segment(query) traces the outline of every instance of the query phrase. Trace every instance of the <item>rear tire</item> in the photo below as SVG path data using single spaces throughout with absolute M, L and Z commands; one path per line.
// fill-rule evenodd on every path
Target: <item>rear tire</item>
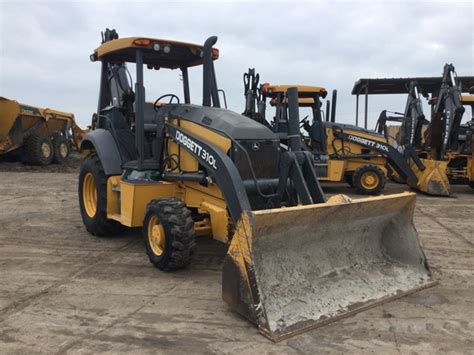
M 53 159 L 54 155 L 53 150 L 53 146 L 51 140 L 48 136 L 36 133 L 32 133 L 26 140 L 24 145 L 23 156 L 25 162 L 29 164 L 36 165 L 47 165 L 51 163 Z
M 93 153 L 85 158 L 81 166 L 79 177 L 79 186 L 78 186 L 80 210 L 83 222 L 88 232 L 96 236 L 110 236 L 120 233 L 125 228 L 119 222 L 107 218 L 107 179 L 101 163 L 96 153 Z
M 143 235 L 147 254 L 151 263 L 157 268 L 164 271 L 171 271 L 180 269 L 186 267 L 190 262 L 196 246 L 195 241 L 194 222 L 191 216 L 191 212 L 182 201 L 176 198 L 163 198 L 154 200 L 148 204 L 143 225 Z
M 70 153 L 70 145 L 67 139 L 62 135 L 55 135 L 53 138 L 54 162 L 60 164 L 64 163 L 67 159 Z
M 367 195 L 378 195 L 383 189 L 385 185 L 386 179 L 384 174 L 382 170 L 376 166 L 372 165 L 364 165 L 355 170 L 352 178 L 353 184 L 356 189 L 357 193 Z

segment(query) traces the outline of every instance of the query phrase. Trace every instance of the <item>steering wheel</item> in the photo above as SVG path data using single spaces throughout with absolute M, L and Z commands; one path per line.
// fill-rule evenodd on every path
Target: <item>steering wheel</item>
M 159 110 L 160 106 L 158 105 L 159 101 L 166 97 L 170 97 L 168 104 L 171 104 L 173 100 L 173 99 L 177 99 L 176 100 L 179 105 L 180 101 L 180 100 L 178 96 L 174 94 L 166 94 L 159 97 L 158 97 L 154 103 L 154 110 L 157 111 Z

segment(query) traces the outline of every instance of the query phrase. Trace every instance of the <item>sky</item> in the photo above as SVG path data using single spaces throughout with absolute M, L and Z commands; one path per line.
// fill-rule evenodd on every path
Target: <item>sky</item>
M 354 83 L 360 78 L 425 76 L 441 76 L 444 64 L 453 63 L 459 76 L 474 76 L 474 1 L 359 1 L 319 1 L 297 2 L 264 1 L 260 2 L 240 1 L 116 1 L 10 1 L 0 0 L 0 95 L 25 103 L 74 113 L 80 126 L 87 127 L 97 106 L 100 64 L 90 62 L 89 56 L 100 43 L 100 32 L 108 28 L 115 28 L 121 37 L 155 37 L 202 43 L 211 35 L 219 36 L 216 46 L 220 51 L 220 59 L 215 63 L 219 88 L 225 89 L 229 108 L 240 113 L 244 108 L 243 73 L 253 67 L 260 73 L 261 81 L 276 84 L 299 84 L 323 86 L 329 91 L 338 89 L 337 122 L 355 123 L 355 97 L 350 94 Z M 162 94 L 174 93 L 182 98 L 182 89 L 178 71 L 162 70 L 144 73 L 147 101 L 153 101 Z M 381 110 L 404 111 L 405 95 L 369 97 L 369 128 L 373 128 Z M 201 68 L 193 68 L 190 74 L 192 103 L 201 103 Z

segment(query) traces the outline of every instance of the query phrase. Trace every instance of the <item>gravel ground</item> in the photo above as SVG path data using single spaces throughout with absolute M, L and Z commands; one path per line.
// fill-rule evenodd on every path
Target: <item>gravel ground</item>
M 57 164 L 53 163 L 45 166 L 38 166 L 25 164 L 21 162 L 18 158 L 11 156 L 8 157 L 4 156 L 0 156 L 0 172 L 22 172 L 45 173 L 79 173 L 80 161 L 81 159 L 79 153 L 73 151 L 66 161 L 61 164 Z
M 198 251 L 191 268 L 173 273 L 164 273 L 153 268 L 146 258 L 139 230 L 132 230 L 116 238 L 96 238 L 88 235 L 82 224 L 77 203 L 77 173 L 55 173 L 59 167 L 31 168 L 12 163 L 0 163 L 0 353 L 115 353 L 119 352 L 146 353 L 346 353 L 472 353 L 474 346 L 474 191 L 466 186 L 455 186 L 453 198 L 438 198 L 418 195 L 415 222 L 431 267 L 439 285 L 276 344 L 261 336 L 255 327 L 231 311 L 221 299 L 221 267 L 226 250 L 224 245 L 204 237 L 198 239 Z M 345 185 L 324 185 L 326 193 L 352 193 Z M 386 193 L 398 192 L 404 189 L 403 185 L 387 184 Z

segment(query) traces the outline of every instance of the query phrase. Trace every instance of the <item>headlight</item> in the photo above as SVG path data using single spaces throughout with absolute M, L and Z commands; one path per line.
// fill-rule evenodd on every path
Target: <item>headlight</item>
M 153 48 L 153 50 L 158 51 L 159 51 L 161 47 L 159 43 L 154 43 Z
M 167 54 L 169 54 L 171 50 L 171 49 L 170 45 L 165 45 L 163 48 L 163 52 Z

